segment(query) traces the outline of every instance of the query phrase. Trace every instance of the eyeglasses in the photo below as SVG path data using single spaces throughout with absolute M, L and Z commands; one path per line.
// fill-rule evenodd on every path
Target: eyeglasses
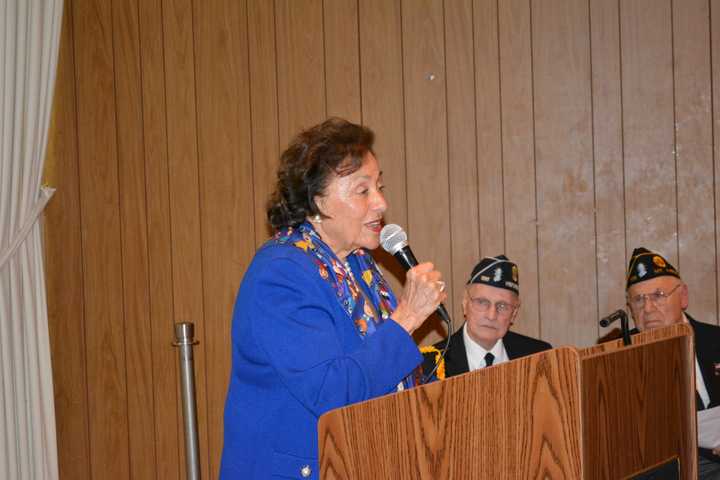
M 493 304 L 491 301 L 483 297 L 469 297 L 471 308 L 481 313 L 487 312 Z M 494 307 L 499 317 L 509 317 L 515 310 L 518 306 L 502 301 L 494 303 Z
M 636 295 L 628 300 L 632 308 L 636 309 L 640 309 L 644 308 L 646 301 L 650 301 L 654 306 L 663 306 L 667 304 L 668 299 L 683 283 L 678 284 L 667 293 L 659 289 L 652 293 Z

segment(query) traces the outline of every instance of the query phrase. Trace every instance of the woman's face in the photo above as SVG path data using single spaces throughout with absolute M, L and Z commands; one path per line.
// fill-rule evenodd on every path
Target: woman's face
M 313 222 L 316 230 L 338 257 L 342 260 L 355 249 L 362 247 L 373 250 L 378 247 L 383 214 L 388 207 L 382 192 L 383 188 L 378 162 L 374 155 L 369 152 L 364 156 L 362 166 L 351 174 L 341 177 L 333 174 L 323 195 L 316 196 L 315 201 L 325 218 L 320 222 Z

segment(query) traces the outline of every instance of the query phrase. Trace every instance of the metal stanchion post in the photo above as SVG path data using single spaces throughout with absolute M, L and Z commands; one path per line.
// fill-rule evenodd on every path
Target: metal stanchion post
M 175 323 L 175 341 L 173 345 L 179 347 L 179 359 L 181 379 L 181 388 L 185 433 L 187 480 L 200 480 L 200 465 L 195 394 L 193 354 L 193 345 L 197 343 L 194 339 L 194 323 Z

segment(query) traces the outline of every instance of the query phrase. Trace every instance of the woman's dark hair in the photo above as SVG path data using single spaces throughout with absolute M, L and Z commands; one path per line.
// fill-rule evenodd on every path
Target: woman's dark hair
M 277 183 L 267 207 L 268 221 L 275 230 L 299 225 L 309 216 L 321 214 L 314 200 L 315 196 L 323 195 L 332 175 L 345 176 L 357 171 L 362 165 L 363 157 L 372 150 L 375 135 L 370 129 L 339 118 L 330 118 L 322 123 L 303 131 L 296 136 L 281 156 L 277 174 Z

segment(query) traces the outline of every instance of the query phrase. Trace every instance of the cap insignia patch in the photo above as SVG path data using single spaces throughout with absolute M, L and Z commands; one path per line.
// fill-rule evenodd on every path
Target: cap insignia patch
M 637 267 L 637 271 L 638 275 L 640 278 L 644 277 L 647 273 L 647 271 L 645 265 L 641 263 L 638 263 Z
M 493 282 L 498 282 L 501 280 L 502 274 L 502 269 L 500 268 L 496 268 L 494 272 Z

